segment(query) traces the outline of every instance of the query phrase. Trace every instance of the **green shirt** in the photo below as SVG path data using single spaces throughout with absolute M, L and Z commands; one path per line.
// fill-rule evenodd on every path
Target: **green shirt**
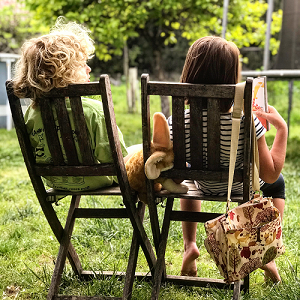
M 102 104 L 100 101 L 84 98 L 83 97 L 82 103 L 90 139 L 92 149 L 96 160 L 100 163 L 108 163 L 113 161 L 110 149 Z M 24 117 L 34 154 L 37 163 L 51 163 L 52 160 L 45 135 L 44 128 L 39 107 L 33 108 L 30 106 L 27 110 Z M 117 182 L 116 177 L 110 176 L 78 176 L 74 177 L 70 176 L 47 176 L 45 179 L 47 185 L 53 188 L 63 190 L 74 191 L 91 190 L 112 185 L 114 181 Z M 70 106 L 70 102 L 67 98 L 66 102 L 77 151 L 79 154 L 79 146 L 77 142 L 74 124 Z M 118 129 L 119 137 L 123 156 L 127 156 L 127 152 L 121 131 Z M 65 160 L 67 158 L 63 152 Z M 82 159 L 79 156 L 79 161 Z

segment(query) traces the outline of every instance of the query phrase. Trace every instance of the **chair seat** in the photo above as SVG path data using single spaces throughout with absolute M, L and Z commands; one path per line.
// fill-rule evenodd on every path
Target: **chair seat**
M 47 190 L 47 192 L 48 196 L 63 195 L 119 195 L 121 196 L 122 194 L 119 186 L 117 185 L 112 185 L 114 186 L 110 186 L 97 189 L 93 190 L 79 191 L 67 191 L 55 189 L 51 188 Z M 135 194 L 135 193 L 133 190 L 132 193 L 133 197 Z
M 181 198 L 183 197 L 187 199 L 203 200 L 210 201 L 217 201 L 226 202 L 227 200 L 227 196 L 213 196 L 205 195 L 198 189 L 194 183 L 194 181 L 188 180 L 184 181 L 184 183 L 188 186 L 189 190 L 186 194 L 171 193 L 166 190 L 162 190 L 159 192 L 155 192 L 155 196 L 160 199 L 158 202 L 161 202 L 161 199 L 168 198 L 166 197 L 175 198 Z M 238 203 L 244 202 L 243 197 L 242 195 L 232 195 L 231 200 L 234 202 L 240 202 Z
M 122 194 L 119 186 L 118 185 L 114 185 L 112 186 L 104 187 L 99 189 L 82 191 L 67 191 L 51 188 L 46 191 L 47 193 L 47 201 L 51 203 L 57 202 L 65 197 L 69 195 L 95 195 L 99 196 L 103 195 L 122 196 Z

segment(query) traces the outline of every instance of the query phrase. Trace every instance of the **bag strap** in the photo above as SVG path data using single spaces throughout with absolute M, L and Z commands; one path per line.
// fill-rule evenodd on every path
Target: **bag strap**
M 252 188 L 254 192 L 260 190 L 259 175 L 259 158 L 257 142 L 256 134 L 256 130 L 254 120 L 253 114 L 252 116 L 252 131 L 251 135 L 252 147 L 252 159 L 253 157 L 252 166 Z
M 235 167 L 237 152 L 238 143 L 240 128 L 240 122 L 242 114 L 244 100 L 244 96 L 245 82 L 244 82 L 236 84 L 235 90 L 234 103 L 232 115 L 232 124 L 231 143 L 230 152 L 229 173 L 228 184 L 227 201 L 226 212 L 228 212 L 230 208 L 231 196 L 231 192 L 233 180 L 234 171 Z

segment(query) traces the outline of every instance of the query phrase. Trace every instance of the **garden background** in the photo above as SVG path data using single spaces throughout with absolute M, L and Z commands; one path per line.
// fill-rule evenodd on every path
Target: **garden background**
M 18 53 L 25 39 L 48 32 L 58 16 L 84 24 L 89 28 L 96 47 L 96 54 L 89 63 L 93 70 L 93 78 L 97 80 L 100 74 L 107 73 L 116 85 L 112 85 L 112 91 L 117 123 L 123 133 L 127 146 L 141 143 L 141 122 L 139 96 L 136 105 L 136 111 L 129 114 L 126 99 L 126 74 L 129 67 L 137 67 L 139 76 L 146 71 L 152 80 L 178 80 L 189 44 L 203 35 L 222 35 L 223 0 L 147 0 L 74 0 L 70 1 L 60 0 L 6 0 L 0 2 L 0 52 Z M 4 299 L 45 299 L 58 250 L 58 244 L 40 209 L 25 167 L 14 130 L 0 129 L 0 295 Z M 243 295 L 241 299 L 300 299 L 299 271 L 300 261 L 299 240 L 300 216 L 298 206 L 300 187 L 300 152 L 300 82 L 295 81 L 286 163 L 283 172 L 286 182 L 286 204 L 283 226 L 283 237 L 287 252 L 276 260 L 283 282 L 278 285 L 270 285 L 264 282 L 263 272 L 259 269 L 250 275 L 250 294 Z M 72 241 L 87 269 L 125 271 L 132 231 L 128 221 L 94 220 L 76 222 L 75 232 Z M 230 0 L 226 38 L 235 42 L 241 50 L 243 70 L 261 70 L 266 27 L 267 0 Z M 103 281 L 79 282 L 68 265 L 64 272 L 60 292 L 66 294 L 78 294 L 114 296 L 122 296 L 123 282 L 116 277 Z M 161 288 L 161 299 L 230 299 L 232 291 L 166 285 Z M 183 251 L 181 223 L 174 223 L 171 228 L 166 257 L 166 266 L 170 274 L 179 275 Z M 268 81 L 269 102 L 287 119 L 288 105 L 288 81 Z M 206 251 L 203 242 L 206 235 L 202 224 L 198 224 L 197 242 L 201 255 L 197 261 L 199 276 L 220 278 L 219 272 Z M 276 62 L 281 26 L 283 0 L 274 0 L 270 46 L 270 68 Z M 135 283 L 132 299 L 149 298 L 152 284 L 143 281 Z M 107 198 L 84 197 L 83 204 L 90 207 L 107 205 Z M 63 223 L 70 199 L 66 198 L 60 201 L 56 209 Z M 151 105 L 152 113 L 166 109 L 165 103 L 158 97 L 153 99 Z M 146 261 L 140 251 L 137 271 L 148 272 Z M 207 202 L 203 206 L 204 210 L 214 211 L 220 209 L 221 204 Z M 273 127 L 267 134 L 267 143 L 271 146 L 276 131 Z M 149 217 L 146 213 L 145 226 L 151 236 Z M 161 218 L 165 208 L 159 205 L 158 210 Z M 115 206 L 121 205 L 121 200 L 115 200 Z
M 5 299 L 45 299 L 58 249 L 58 244 L 46 221 L 38 204 L 20 152 L 15 132 L 0 129 L 0 162 L 1 166 L 0 181 L 1 204 L 0 215 L 0 294 Z M 283 172 L 286 182 L 286 204 L 283 227 L 283 237 L 287 252 L 276 260 L 284 283 L 276 286 L 265 284 L 262 270 L 254 271 L 250 277 L 250 293 L 241 299 L 300 299 L 299 275 L 300 257 L 300 243 L 299 239 L 300 229 L 300 215 L 298 205 L 300 194 L 300 155 L 299 151 L 300 141 L 299 133 L 300 127 L 300 82 L 295 82 L 295 104 L 292 111 L 290 133 L 288 143 L 286 163 Z M 94 270 L 111 270 L 125 271 L 132 231 L 128 221 L 120 220 L 113 222 L 109 220 L 78 220 L 72 242 L 79 253 L 85 267 Z M 118 296 L 122 295 L 123 283 L 115 277 L 105 281 L 80 282 L 73 274 L 69 264 L 63 275 L 61 293 L 96 295 L 100 294 Z M 128 115 L 124 98 L 125 84 L 112 88 L 117 122 L 128 146 L 141 142 L 141 114 Z M 168 284 L 161 289 L 161 299 L 230 299 L 231 291 L 186 287 L 176 287 Z M 183 249 L 182 235 L 180 221 L 172 224 L 166 258 L 168 273 L 179 276 Z M 221 278 L 216 267 L 210 258 L 204 247 L 205 232 L 203 224 L 198 225 L 197 241 L 201 254 L 197 261 L 199 276 L 211 276 L 215 278 Z M 287 107 L 288 82 L 268 82 L 269 100 L 286 119 Z M 132 299 L 149 298 L 152 285 L 144 281 L 135 283 Z M 82 203 L 90 207 L 106 205 L 109 200 L 104 198 L 85 197 Z M 63 221 L 69 205 L 69 198 L 62 199 L 56 209 Z M 147 265 L 142 252 L 140 251 L 137 271 L 148 272 Z M 151 104 L 152 112 L 159 110 L 160 98 L 154 98 Z M 267 134 L 267 143 L 271 146 L 276 131 L 272 128 Z M 203 205 L 203 209 L 213 210 L 220 208 L 208 202 Z M 145 226 L 151 236 L 149 217 L 146 213 Z M 158 210 L 161 218 L 165 208 L 159 206 Z M 120 205 L 122 201 L 116 201 L 116 206 Z

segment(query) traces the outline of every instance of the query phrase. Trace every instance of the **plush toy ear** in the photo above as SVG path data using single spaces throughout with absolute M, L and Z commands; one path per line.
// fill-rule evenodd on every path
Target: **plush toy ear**
M 157 167 L 157 164 L 165 158 L 167 154 L 164 152 L 160 151 L 156 151 L 148 158 L 145 164 L 145 173 L 148 179 L 156 179 L 160 176 L 161 170 L 161 169 Z
M 156 112 L 153 116 L 153 143 L 154 147 L 161 147 L 169 149 L 171 145 L 169 128 L 165 117 L 162 113 L 161 113 Z

